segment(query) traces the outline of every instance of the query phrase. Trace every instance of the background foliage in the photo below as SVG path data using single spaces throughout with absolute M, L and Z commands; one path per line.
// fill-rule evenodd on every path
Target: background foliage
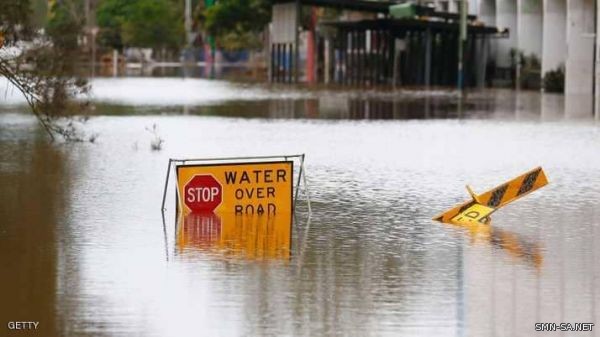
M 219 46 L 224 49 L 235 50 L 247 48 L 260 48 L 261 42 L 257 34 L 263 31 L 271 19 L 271 0 L 219 0 L 214 5 L 204 7 L 199 14 L 198 19 L 202 24 L 203 29 L 209 34 L 215 37 Z
M 184 42 L 184 32 L 182 6 L 181 1 L 161 0 L 103 0 L 96 11 L 96 18 L 100 30 L 98 42 L 102 45 L 121 50 L 125 47 L 153 48 L 158 49 L 162 48 L 173 49 L 180 48 Z
M 74 115 L 82 116 L 88 103 L 84 100 L 74 100 L 88 91 L 87 79 L 79 73 L 79 62 L 81 54 L 79 46 L 79 38 L 82 34 L 83 21 L 79 14 L 81 10 L 78 2 L 66 0 L 51 3 L 46 27 L 46 34 L 32 26 L 30 20 L 30 2 L 26 0 L 2 0 L 6 11 L 2 11 L 2 22 L 0 27 L 6 36 L 6 43 L 0 50 L 0 75 L 6 78 L 8 82 L 22 93 L 38 120 L 53 139 L 58 135 L 67 140 L 83 140 L 82 136 L 75 127 Z

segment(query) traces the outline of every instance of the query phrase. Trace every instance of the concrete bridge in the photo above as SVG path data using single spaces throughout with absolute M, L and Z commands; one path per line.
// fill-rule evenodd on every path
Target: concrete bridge
M 507 66 L 510 61 L 510 49 L 521 50 L 524 54 L 537 56 L 541 62 L 541 76 L 559 67 L 565 67 L 565 107 L 567 111 L 594 112 L 598 118 L 598 98 L 598 85 L 595 79 L 599 70 L 597 65 L 600 54 L 594 49 L 598 47 L 596 32 L 595 15 L 596 7 L 593 0 L 469 0 L 469 13 L 478 15 L 479 19 L 488 25 L 510 28 L 510 38 L 497 41 L 492 54 L 498 66 Z M 436 0 L 435 5 L 441 7 L 448 6 L 451 11 L 456 10 L 458 1 Z
M 563 67 L 565 72 L 565 109 L 581 115 L 594 115 L 600 119 L 600 45 L 596 30 L 598 26 L 595 22 L 597 7 L 593 0 L 466 0 L 468 4 L 468 13 L 487 27 L 497 27 L 499 32 L 507 27 L 509 33 L 507 37 L 489 40 L 487 52 L 477 54 L 487 56 L 488 60 L 493 60 L 497 69 L 509 70 L 511 76 L 519 76 L 520 72 L 518 65 L 515 73 L 511 52 L 520 52 L 529 57 L 533 55 L 540 61 L 541 67 L 538 80 L 550 71 Z M 294 5 L 308 7 L 335 7 L 350 13 L 364 12 L 364 15 L 345 14 L 341 20 L 345 22 L 363 20 L 369 17 L 380 20 L 388 18 L 387 9 L 391 5 L 404 1 L 320 0 L 278 0 L 273 13 L 273 42 L 284 42 L 287 49 L 284 54 L 289 54 L 291 59 L 302 48 L 294 27 L 299 19 L 298 11 L 294 11 Z M 431 0 L 417 2 L 421 5 L 433 6 L 438 13 L 458 13 L 461 0 Z M 297 81 L 299 75 L 292 76 Z M 288 6 L 286 11 L 282 5 Z

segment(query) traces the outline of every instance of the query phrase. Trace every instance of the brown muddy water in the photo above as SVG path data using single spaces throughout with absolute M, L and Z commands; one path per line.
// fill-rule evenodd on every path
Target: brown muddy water
M 532 336 L 549 334 L 535 331 L 535 323 L 600 323 L 600 126 L 577 112 L 564 112 L 562 97 L 527 92 L 485 91 L 472 93 L 461 103 L 451 91 L 309 90 L 204 80 L 134 78 L 94 80 L 95 114 L 82 128 L 99 135 L 95 143 L 52 143 L 11 90 L 2 90 L 0 111 L 0 336 L 15 336 Z M 242 233 L 245 238 L 234 251 L 227 251 L 194 230 L 182 236 L 175 230 L 173 192 L 170 188 L 164 229 L 160 209 L 167 159 L 305 153 L 313 214 L 309 219 L 302 199 L 292 230 L 289 254 L 272 254 L 251 243 L 267 236 L 259 224 Z M 434 223 L 430 217 L 468 198 L 464 185 L 468 183 L 481 192 L 538 165 L 544 166 L 550 185 L 495 213 L 492 226 L 461 228 Z M 165 142 L 162 151 L 150 151 L 151 134 L 145 130 L 155 124 Z M 15 321 L 38 321 L 38 330 L 12 331 L 7 325 Z M 589 332 L 554 332 L 556 336 L 600 336 L 600 325 Z

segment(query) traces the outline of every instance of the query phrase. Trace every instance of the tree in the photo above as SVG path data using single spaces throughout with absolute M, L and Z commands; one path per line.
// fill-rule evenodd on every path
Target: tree
M 20 1 L 16 0 L 0 0 L 0 33 L 3 37 L 5 44 L 7 44 L 25 38 L 30 37 L 32 32 L 29 18 L 31 13 L 29 0 L 24 0 Z
M 99 42 L 103 45 L 118 49 L 128 46 L 133 47 L 162 49 L 160 48 L 176 49 L 183 45 L 184 39 L 183 17 L 180 5 L 175 2 L 167 0 L 104 0 L 97 9 L 97 19 L 100 29 Z
M 213 5 L 207 7 L 200 11 L 198 20 L 203 22 L 203 28 L 210 34 L 216 38 L 220 46 L 226 49 L 232 49 L 255 48 L 260 46 L 260 42 L 256 35 L 263 30 L 266 25 L 270 22 L 272 1 L 270 0 L 220 0 Z
M 98 44 L 109 47 L 120 50 L 123 49 L 123 40 L 121 37 L 121 27 L 130 10 L 131 3 L 127 1 L 117 0 L 103 0 L 96 9 L 96 21 L 101 30 L 98 36 Z
M 66 0 L 53 3 L 50 9 L 51 15 L 47 28 L 48 34 L 44 35 L 33 30 L 29 24 L 30 4 L 28 0 L 2 0 L 2 6 L 0 30 L 5 42 L 0 48 L 0 76 L 4 76 L 9 82 L 23 94 L 33 112 L 53 140 L 57 134 L 67 140 L 82 140 L 82 136 L 74 126 L 72 116 L 84 110 L 87 102 L 73 99 L 86 92 L 88 88 L 86 79 L 77 74 L 77 61 L 79 54 L 78 39 L 82 25 L 73 2 Z
M 63 52 L 66 51 L 73 52 L 78 50 L 79 46 L 78 44 L 79 32 L 82 32 L 85 20 L 76 13 L 81 13 L 82 9 L 79 3 L 67 2 L 55 2 L 50 8 L 50 17 L 46 26 L 46 30 L 49 37 L 52 41 L 55 48 L 56 47 Z
M 131 2 L 119 0 L 104 0 L 99 5 L 96 12 L 96 17 L 97 23 L 101 29 L 98 38 L 99 44 L 120 50 L 123 48 L 123 41 L 121 35 L 121 27 L 131 8 Z

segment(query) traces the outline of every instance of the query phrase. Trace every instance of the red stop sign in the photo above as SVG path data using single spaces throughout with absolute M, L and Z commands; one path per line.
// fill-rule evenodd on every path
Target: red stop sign
M 186 206 L 194 213 L 208 212 L 212 212 L 222 203 L 222 185 L 211 175 L 195 175 L 184 187 L 184 201 Z

